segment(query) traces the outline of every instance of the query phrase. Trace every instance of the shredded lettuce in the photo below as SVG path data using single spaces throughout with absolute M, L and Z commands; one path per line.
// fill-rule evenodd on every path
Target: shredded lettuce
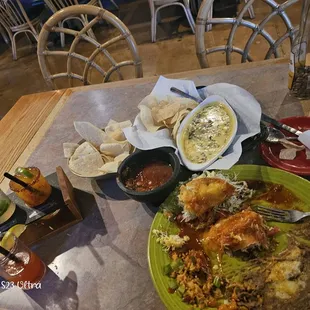
M 180 185 L 175 188 L 175 189 L 160 206 L 160 211 L 167 215 L 168 219 L 172 219 L 181 213 L 183 209 L 181 205 L 179 203 L 178 197 L 180 186 Z

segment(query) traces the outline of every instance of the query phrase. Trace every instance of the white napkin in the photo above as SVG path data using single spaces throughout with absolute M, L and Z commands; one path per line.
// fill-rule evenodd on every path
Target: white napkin
M 155 96 L 160 100 L 166 99 L 167 95 L 181 97 L 175 93 L 170 91 L 170 87 L 175 87 L 181 90 L 186 93 L 191 95 L 196 98 L 200 98 L 201 99 L 199 94 L 193 81 L 188 80 L 168 79 L 162 76 L 160 76 L 158 80 L 151 93 L 151 95 Z
M 127 140 L 134 146 L 139 149 L 144 150 L 148 150 L 157 148 L 165 146 L 170 147 L 176 148 L 176 144 L 171 138 L 170 131 L 167 129 L 161 129 L 154 133 L 148 132 L 138 115 L 136 118 L 132 127 L 124 128 L 123 131 L 125 135 Z
M 219 95 L 226 99 L 235 112 L 238 120 L 238 128 L 236 136 L 231 145 L 223 155 L 223 157 L 215 162 L 207 168 L 207 170 L 216 169 L 230 169 L 239 159 L 242 152 L 241 142 L 246 139 L 260 132 L 261 107 L 254 97 L 247 91 L 235 85 L 225 83 L 213 84 L 199 91 L 202 96 L 200 96 L 193 81 L 168 79 L 161 76 L 150 94 L 160 99 L 164 99 L 167 95 L 172 96 L 179 96 L 169 90 L 174 86 L 195 97 L 199 97 L 214 95 Z M 147 150 L 167 146 L 175 148 L 177 153 L 176 145 L 171 137 L 168 129 L 163 129 L 153 133 L 148 132 L 142 123 L 138 114 L 134 122 L 134 126 L 126 128 L 123 130 L 127 140 L 138 149 Z
M 310 149 L 310 130 L 308 130 L 299 135 L 298 140 L 309 149 Z

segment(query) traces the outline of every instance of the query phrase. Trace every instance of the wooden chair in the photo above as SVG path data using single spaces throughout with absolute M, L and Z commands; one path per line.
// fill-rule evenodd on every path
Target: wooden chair
M 90 77 L 90 69 L 95 70 L 101 78 L 101 82 L 108 82 L 115 71 L 119 79 L 125 79 L 120 69 L 129 66 L 133 66 L 135 70 L 135 77 L 139 78 L 143 76 L 141 61 L 138 52 L 136 43 L 128 28 L 118 18 L 108 11 L 98 7 L 87 5 L 75 5 L 63 9 L 55 14 L 44 24 L 39 36 L 38 47 L 38 59 L 42 74 L 47 83 L 51 88 L 55 89 L 55 80 L 61 78 L 67 78 L 69 81 L 69 87 L 73 86 L 73 80 L 79 80 L 85 85 L 91 84 Z M 49 51 L 47 48 L 49 34 L 53 32 L 56 33 L 64 33 L 75 37 L 68 51 Z M 118 35 L 103 43 L 98 42 L 87 34 L 92 27 L 102 20 L 113 26 L 113 33 L 118 32 Z M 80 16 L 82 14 L 94 18 L 79 31 L 57 26 L 63 21 L 73 16 Z M 118 62 L 115 60 L 107 49 L 116 43 L 121 43 L 119 42 L 124 41 L 132 59 Z M 53 56 L 60 58 L 67 57 L 66 68 L 66 72 L 52 74 L 48 68 L 47 58 Z M 76 51 L 80 42 L 88 42 L 91 46 L 93 51 L 89 57 L 83 55 Z M 73 72 L 72 60 L 77 61 L 83 65 L 82 69 L 83 73 L 79 74 Z M 109 67 L 106 71 L 96 62 L 97 56 L 103 56 Z M 124 54 L 124 49 L 121 54 Z
M 17 59 L 16 42 L 16 36 L 21 33 L 25 33 L 31 43 L 30 37 L 29 39 L 28 32 L 32 35 L 37 42 L 38 38 L 38 33 L 36 29 L 37 26 L 40 25 L 40 17 L 38 16 L 31 20 L 30 20 L 21 3 L 19 0 L 0 0 L 0 23 L 5 30 L 8 35 L 9 35 L 12 46 L 12 52 L 14 61 Z
M 189 0 L 184 0 L 180 1 L 176 0 L 148 0 L 149 2 L 150 9 L 151 15 L 151 38 L 152 42 L 156 42 L 156 33 L 159 10 L 169 6 L 181 6 L 183 9 L 193 33 L 195 33 L 195 22 L 192 15 L 190 8 Z
M 242 55 L 241 62 L 253 61 L 253 57 L 249 53 L 250 48 L 259 34 L 268 43 L 269 47 L 264 59 L 269 59 L 271 56 L 280 57 L 278 49 L 285 39 L 290 39 L 291 45 L 297 31 L 293 26 L 285 11 L 289 6 L 299 1 L 297 0 L 289 0 L 281 4 L 279 4 L 273 0 L 261 0 L 271 7 L 271 13 L 265 17 L 262 21 L 256 24 L 254 22 L 243 19 L 245 14 L 253 4 L 255 0 L 248 0 L 243 7 L 236 18 L 210 18 L 209 13 L 212 7 L 214 0 L 204 0 L 199 10 L 196 22 L 196 53 L 201 67 L 204 68 L 209 67 L 207 55 L 217 52 L 221 52 L 226 54 L 226 64 L 230 66 L 231 62 L 232 53 L 237 53 Z M 230 32 L 226 45 L 206 48 L 204 38 L 206 25 L 214 25 L 217 24 L 228 24 L 232 26 Z M 283 21 L 287 31 L 281 37 L 274 39 L 264 28 L 269 21 L 275 16 L 279 16 Z M 237 30 L 239 26 L 243 26 L 252 30 L 252 33 L 243 48 L 235 46 L 233 41 Z

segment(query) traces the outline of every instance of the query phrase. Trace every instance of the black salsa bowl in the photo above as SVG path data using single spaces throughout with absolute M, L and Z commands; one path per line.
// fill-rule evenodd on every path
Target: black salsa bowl
M 159 203 L 164 201 L 167 197 L 174 189 L 179 181 L 180 169 L 180 162 L 173 148 L 164 147 L 145 151 L 138 150 L 126 158 L 121 164 L 118 169 L 116 181 L 120 189 L 128 196 L 132 199 L 141 202 Z M 127 180 L 135 177 L 142 167 L 154 161 L 158 161 L 166 163 L 172 167 L 173 172 L 169 180 L 160 186 L 152 190 L 146 191 L 136 191 L 125 186 Z

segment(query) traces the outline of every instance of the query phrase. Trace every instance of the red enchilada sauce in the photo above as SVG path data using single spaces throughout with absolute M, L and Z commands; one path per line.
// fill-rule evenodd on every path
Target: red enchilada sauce
M 129 179 L 125 182 L 125 186 L 130 189 L 140 192 L 149 191 L 154 189 L 162 185 L 168 181 L 172 177 L 173 170 L 171 166 L 164 162 L 156 161 L 147 164 L 140 169 L 135 177 Z

